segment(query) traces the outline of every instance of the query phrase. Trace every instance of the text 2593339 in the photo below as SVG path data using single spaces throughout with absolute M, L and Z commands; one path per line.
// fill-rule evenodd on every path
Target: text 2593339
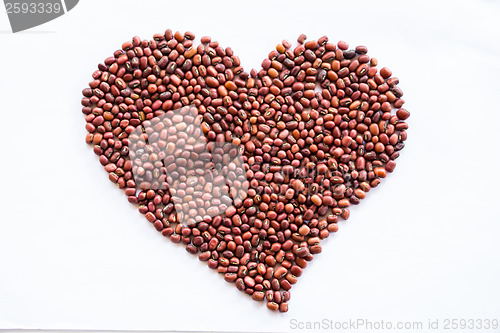
M 17 2 L 13 3 L 8 1 L 5 5 L 7 14 L 28 14 L 28 13 L 32 14 L 41 13 L 51 14 L 53 13 L 57 14 L 63 11 L 62 5 L 59 3 L 45 2 L 47 3 L 41 2 Z

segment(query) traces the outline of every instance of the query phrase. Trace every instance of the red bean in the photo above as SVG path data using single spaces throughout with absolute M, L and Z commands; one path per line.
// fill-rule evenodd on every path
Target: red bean
M 380 74 L 383 78 L 387 79 L 388 78 L 392 75 L 392 72 L 387 68 L 385 67 L 380 70 Z

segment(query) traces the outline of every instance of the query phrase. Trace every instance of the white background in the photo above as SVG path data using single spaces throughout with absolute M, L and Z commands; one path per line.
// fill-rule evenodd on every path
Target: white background
M 111 1 L 82 0 L 73 10 L 58 19 L 25 32 L 12 34 L 4 11 L 0 12 L 0 175 L 0 328 L 268 331 L 291 331 L 291 321 L 345 320 L 363 318 L 375 321 L 424 321 L 424 329 L 429 319 L 464 318 L 500 319 L 500 262 L 499 97 L 500 1 L 324 1 L 183 2 L 115 0 Z M 301 32 L 314 39 L 326 34 L 332 41 L 345 40 L 353 46 L 365 44 L 382 67 L 387 65 L 400 80 L 407 108 L 411 111 L 409 136 L 395 171 L 358 206 L 352 209 L 350 220 L 340 223 L 340 231 L 323 243 L 323 253 L 317 255 L 293 289 L 288 314 L 270 312 L 263 303 L 254 302 L 180 247 L 163 238 L 111 183 L 90 147 L 85 144 L 85 124 L 80 105 L 81 93 L 98 64 L 136 34 L 145 39 L 168 28 L 194 31 L 198 38 L 206 34 L 235 50 L 247 70 L 260 66 L 262 59 L 284 38 L 294 42 Z

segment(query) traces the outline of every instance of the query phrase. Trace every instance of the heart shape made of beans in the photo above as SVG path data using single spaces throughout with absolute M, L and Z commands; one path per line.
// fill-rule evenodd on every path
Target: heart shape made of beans
M 98 66 L 89 85 L 83 92 L 82 104 L 88 133 L 86 139 L 109 175 L 109 179 L 125 192 L 128 198 L 157 230 L 174 242 L 184 244 L 188 252 L 193 254 L 257 301 L 266 300 L 268 309 L 287 312 L 291 288 L 313 257 L 321 251 L 320 241 L 338 230 L 338 218 L 349 218 L 349 206 L 357 204 L 392 171 L 406 139 L 408 111 L 402 108 L 404 101 L 397 80 L 388 68 L 377 69 L 377 60 L 368 56 L 366 46 L 350 49 L 346 42 L 330 43 L 326 36 L 309 41 L 301 34 L 296 47 L 284 40 L 262 61 L 262 69 L 245 72 L 233 51 L 204 36 L 196 46 L 193 33 L 174 33 L 169 29 L 163 34 L 156 34 L 151 41 L 135 37 Z

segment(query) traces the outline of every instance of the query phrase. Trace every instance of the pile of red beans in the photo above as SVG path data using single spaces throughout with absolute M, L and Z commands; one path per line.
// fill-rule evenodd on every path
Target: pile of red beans
M 181 33 L 168 30 L 163 34 L 156 34 L 151 41 L 135 37 L 98 66 L 89 85 L 83 92 L 82 104 L 88 133 L 86 139 L 109 175 L 109 179 L 125 192 L 128 198 L 157 230 L 176 243 L 183 243 L 189 253 L 194 254 L 255 300 L 267 302 L 267 308 L 287 312 L 291 288 L 311 260 L 322 251 L 320 242 L 338 229 L 338 218 L 348 219 L 350 205 L 356 205 L 394 169 L 407 134 L 409 112 L 403 108 L 403 93 L 398 86 L 399 81 L 388 68 L 377 69 L 377 60 L 368 56 L 366 47 L 358 46 L 351 50 L 346 42 L 331 43 L 326 36 L 308 42 L 303 34 L 298 39 L 296 48 L 287 41 L 278 44 L 262 63 L 262 69 L 245 72 L 233 50 L 205 37 L 196 45 L 194 33 Z M 151 151 L 130 154 L 131 137 L 139 126 L 155 124 L 155 119 L 186 106 L 197 111 L 206 142 L 229 142 L 242 154 L 243 168 L 229 170 L 246 176 L 246 196 L 224 203 L 225 212 L 190 225 L 180 224 L 166 177 L 159 184 L 152 184 L 158 173 L 166 172 L 163 156 Z M 212 202 L 223 203 L 221 191 L 195 182 L 190 188 L 193 192 L 214 191 Z M 170 158 L 169 169 L 180 168 L 181 158 Z M 201 206 L 191 208 L 202 217 L 209 207 Z M 141 170 L 141 181 L 137 180 L 137 170 Z

